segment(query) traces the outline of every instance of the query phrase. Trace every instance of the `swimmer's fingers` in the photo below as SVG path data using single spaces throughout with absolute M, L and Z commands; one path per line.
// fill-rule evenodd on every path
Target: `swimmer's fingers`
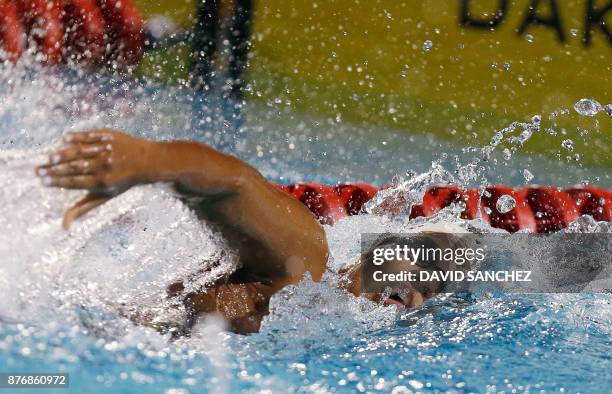
M 89 145 L 79 144 L 74 144 L 68 146 L 49 155 L 48 165 L 53 165 L 67 162 L 78 159 L 93 158 L 108 153 L 110 148 L 109 148 L 108 144 L 93 144 Z
M 74 205 L 67 209 L 64 215 L 62 224 L 63 228 L 67 230 L 72 222 L 91 210 L 103 204 L 107 201 L 113 197 L 106 195 L 102 195 L 94 193 L 87 193 L 81 200 L 77 201 Z
M 37 175 L 41 177 L 52 176 L 50 177 L 60 176 L 83 175 L 89 175 L 99 173 L 110 168 L 110 163 L 108 155 L 92 159 L 80 159 L 58 164 L 51 164 L 38 167 L 36 170 Z
M 79 132 L 66 132 L 63 137 L 64 142 L 69 143 L 85 143 L 83 144 L 100 143 L 114 140 L 113 131 L 109 129 L 98 129 L 98 130 Z
M 97 175 L 76 175 L 72 176 L 46 176 L 42 177 L 42 181 L 45 186 L 56 187 L 71 189 L 104 190 L 107 186 L 103 180 L 103 178 Z

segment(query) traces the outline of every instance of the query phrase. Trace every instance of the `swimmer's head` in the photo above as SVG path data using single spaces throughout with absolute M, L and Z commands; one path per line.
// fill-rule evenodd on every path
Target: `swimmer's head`
M 416 259 L 395 259 L 387 260 L 382 264 L 375 264 L 376 258 L 380 256 L 379 250 L 413 249 L 442 251 L 448 248 L 456 248 L 460 238 L 452 234 L 439 232 L 423 232 L 419 233 L 396 235 L 385 237 L 375 242 L 360 258 L 352 267 L 339 270 L 344 276 L 340 284 L 354 295 L 362 296 L 376 302 L 383 302 L 388 305 L 395 305 L 401 308 L 416 308 L 435 295 L 446 291 L 446 284 L 440 279 L 440 274 L 451 269 L 452 264 L 442 258 L 441 253 L 424 253 Z M 390 283 L 390 282 L 375 283 L 368 279 L 373 277 L 375 270 L 386 274 L 411 273 L 416 280 L 408 280 Z M 383 291 L 383 285 L 388 291 Z

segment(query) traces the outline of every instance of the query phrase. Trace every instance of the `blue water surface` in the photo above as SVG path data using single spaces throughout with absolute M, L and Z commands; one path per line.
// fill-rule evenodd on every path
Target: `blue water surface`
M 335 287 L 333 275 L 320 285 L 308 281 L 285 290 L 272 300 L 272 312 L 259 333 L 246 336 L 224 332 L 216 321 L 199 322 L 192 337 L 177 341 L 83 305 L 63 305 L 52 299 L 38 308 L 44 320 L 22 315 L 5 305 L 0 311 L 0 372 L 69 372 L 71 387 L 47 392 L 112 393 L 291 392 L 396 392 L 533 392 L 603 393 L 612 391 L 611 357 L 612 310 L 610 294 L 565 294 L 442 296 L 433 299 L 417 310 L 398 315 L 394 310 L 351 297 Z M 197 138 L 232 152 L 255 165 L 269 178 L 281 182 L 308 180 L 330 182 L 361 181 L 383 184 L 399 173 L 427 171 L 433 160 L 464 154 L 454 143 L 423 135 L 353 126 L 254 104 L 247 108 L 245 121 L 239 125 L 223 119 L 211 120 L 211 128 L 192 136 L 190 96 L 150 85 L 140 90 L 105 86 L 102 92 L 91 92 L 87 109 L 82 86 L 54 77 L 36 78 L 5 92 L 0 107 L 0 134 L 4 151 L 45 148 L 66 128 L 77 129 L 109 125 L 154 138 Z M 528 167 L 540 183 L 572 184 L 585 179 L 609 186 L 606 171 L 567 165 L 543 158 L 525 156 L 487 171 L 491 183 L 526 184 L 521 172 Z M 16 297 L 26 305 L 30 298 L 29 289 L 24 287 Z M 80 317 L 75 320 L 65 319 L 63 308 Z M 20 282 L 20 277 L 4 277 L 5 282 Z M 44 217 L 30 227 L 38 232 Z M 36 276 L 36 265 L 24 271 Z M 334 244 L 333 249 L 342 250 L 343 244 Z M 17 392 L 42 392 L 24 389 Z

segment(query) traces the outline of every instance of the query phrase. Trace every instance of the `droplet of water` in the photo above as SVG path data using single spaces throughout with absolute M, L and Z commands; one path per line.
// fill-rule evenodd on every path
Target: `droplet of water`
M 476 180 L 478 176 L 477 166 L 473 164 L 467 164 L 467 165 L 459 167 L 457 172 L 460 179 L 464 184 L 466 184 L 473 180 Z
M 510 211 L 516 207 L 516 201 L 512 196 L 508 195 L 503 195 L 497 200 L 496 204 L 496 208 L 498 212 L 503 213 L 501 214 L 506 213 Z
M 422 47 L 423 51 L 428 52 L 433 46 L 433 44 L 431 40 L 425 40 Z
M 603 109 L 599 102 L 593 99 L 583 98 L 574 104 L 574 108 L 577 113 L 584 116 L 594 116 Z
M 492 211 L 489 207 L 485 207 L 484 210 L 486 214 L 490 215 L 492 212 Z
M 532 179 L 533 181 L 534 176 L 528 169 L 524 169 L 523 172 L 523 176 L 526 182 L 529 183 Z
M 603 109 L 606 114 L 610 116 L 612 116 L 612 104 L 606 104 Z
M 529 34 L 528 33 L 525 37 L 527 41 L 531 43 L 532 41 L 533 43 L 534 39 L 533 35 Z
M 567 233 L 588 233 L 609 232 L 608 222 L 599 222 L 589 215 L 582 215 L 570 223 L 567 227 Z
M 571 139 L 567 139 L 561 142 L 563 143 L 561 144 L 564 149 L 572 151 L 574 148 L 574 144 L 572 140 Z

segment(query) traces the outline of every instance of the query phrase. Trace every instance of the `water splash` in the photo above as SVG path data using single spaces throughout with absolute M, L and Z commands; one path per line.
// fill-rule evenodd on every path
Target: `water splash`
M 12 232 L 3 232 L 1 252 L 5 263 L 0 267 L 4 278 L 23 277 L 22 282 L 0 282 L 0 293 L 7 302 L 7 307 L 0 310 L 0 318 L 22 319 L 26 316 L 43 320 L 49 317 L 39 311 L 41 305 L 62 305 L 62 309 L 73 316 L 81 313 L 83 307 L 108 311 L 121 311 L 126 315 L 132 310 L 147 308 L 170 310 L 163 302 L 166 298 L 166 285 L 189 278 L 190 291 L 195 291 L 236 266 L 236 258 L 218 235 L 201 223 L 191 211 L 163 187 L 147 186 L 134 188 L 110 201 L 73 225 L 69 232 L 61 231 L 61 213 L 68 203 L 77 199 L 79 192 L 47 189 L 43 187 L 33 175 L 34 163 L 41 162 L 42 157 L 24 154 L 4 153 L 0 157 L 3 190 L 2 201 L 7 210 L 0 220 Z M 26 294 L 18 290 L 23 286 L 29 289 Z M 28 275 L 31 270 L 37 275 Z
M 569 151 L 573 151 L 574 149 L 574 142 L 570 139 L 565 139 L 567 140 L 563 140 L 561 146 L 565 149 Z
M 378 215 L 405 216 L 409 215 L 413 205 L 421 203 L 425 192 L 432 185 L 438 185 L 451 184 L 456 182 L 454 177 L 438 163 L 434 161 L 430 170 L 422 174 L 415 175 L 406 180 L 398 182 L 394 187 L 381 191 L 371 200 L 366 204 L 364 208 L 367 213 Z
M 31 173 L 34 166 L 43 161 L 50 143 L 66 129 L 82 129 L 104 124 L 130 129 L 150 138 L 190 138 L 189 105 L 183 106 L 178 95 L 151 84 L 143 91 L 131 90 L 131 84 L 69 83 L 51 73 L 41 78 L 32 78 L 22 69 L 2 76 L 13 80 L 11 87 L 0 93 L 0 121 L 3 147 L 8 150 L 0 155 L 0 199 L 4 207 L 0 225 L 7 230 L 0 235 L 0 362 L 18 370 L 66 370 L 73 379 L 90 382 L 96 391 L 157 388 L 169 391 L 259 390 L 295 391 L 304 386 L 313 391 L 388 390 L 401 386 L 439 391 L 465 387 L 490 387 L 501 390 L 517 382 L 527 389 L 558 391 L 559 382 L 551 382 L 549 368 L 563 368 L 574 380 L 563 383 L 571 391 L 595 391 L 598 381 L 580 379 L 584 371 L 571 369 L 586 358 L 606 360 L 611 320 L 608 295 L 511 296 L 464 299 L 442 296 L 398 319 L 394 311 L 338 290 L 336 270 L 354 260 L 359 254 L 359 233 L 417 231 L 423 224 L 450 223 L 487 232 L 499 231 L 480 219 L 468 222 L 456 218 L 463 208 L 459 203 L 429 218 L 406 220 L 411 206 L 421 202 L 424 191 L 432 184 L 487 184 L 483 166 L 495 162 L 494 150 L 505 147 L 510 159 L 540 127 L 539 117 L 525 123 L 516 122 L 497 133 L 486 147 L 466 148 L 467 161 L 458 160 L 450 165 L 435 161 L 429 170 L 397 179 L 394 187 L 381 194 L 367 207 L 372 214 L 384 210 L 386 204 L 398 213 L 397 217 L 362 215 L 342 219 L 336 226 L 325 228 L 330 246 L 330 270 L 321 284 L 307 280 L 274 296 L 270 315 L 265 321 L 261 333 L 246 337 L 225 333 L 216 322 L 198 322 L 193 337 L 174 342 L 150 329 L 134 325 L 122 316 L 135 308 L 154 308 L 160 299 L 161 312 L 176 306 L 162 302 L 166 284 L 199 270 L 204 263 L 217 260 L 226 247 L 163 187 L 136 188 L 79 221 L 68 234 L 61 230 L 61 215 L 68 201 L 77 200 L 79 192 L 43 189 Z M 567 231 L 608 231 L 610 226 L 580 217 Z M 229 253 L 223 263 L 192 284 L 198 287 L 233 265 Z M 291 176 L 302 177 L 312 169 L 301 160 L 294 160 Z M 499 368 L 499 359 L 515 360 L 520 353 L 522 369 Z M 487 375 L 460 367 L 477 363 L 487 369 Z M 279 146 L 260 149 L 280 157 Z M 533 354 L 547 358 L 546 370 L 539 370 L 541 363 Z M 534 373 L 526 380 L 521 370 L 528 369 Z M 305 143 L 289 135 L 291 143 Z M 181 316 L 165 315 L 170 321 Z M 269 118 L 280 122 L 274 113 Z
M 506 145 L 503 151 L 504 160 L 510 160 L 524 145 L 533 135 L 541 130 L 541 115 L 534 115 L 530 122 L 513 122 L 508 126 L 494 133 L 489 143 L 482 147 L 467 147 L 462 149 L 463 153 L 468 155 L 468 163 L 461 162 L 458 156 L 455 156 L 455 168 L 453 172 L 449 171 L 438 161 L 433 162 L 430 170 L 421 174 L 409 174 L 408 180 L 401 179 L 393 181 L 393 186 L 380 192 L 364 206 L 365 212 L 380 215 L 384 215 L 397 218 L 407 218 L 413 206 L 421 203 L 426 190 L 433 186 L 457 184 L 462 188 L 476 186 L 481 192 L 481 196 L 485 191 L 485 187 L 491 184 L 487 177 L 491 161 L 494 167 L 496 162 L 492 159 L 495 150 L 501 146 Z M 456 207 L 457 217 L 462 213 L 462 207 L 459 203 Z M 528 170 L 525 177 L 534 176 Z
M 597 101 L 593 99 L 587 98 L 583 98 L 574 104 L 574 108 L 577 113 L 583 116 L 587 116 L 591 117 L 597 115 L 602 109 L 601 104 Z
M 503 195 L 497 200 L 496 204 L 496 208 L 498 212 L 503 213 L 501 214 L 507 213 L 514 209 L 516 206 L 516 201 L 512 196 L 508 195 Z

